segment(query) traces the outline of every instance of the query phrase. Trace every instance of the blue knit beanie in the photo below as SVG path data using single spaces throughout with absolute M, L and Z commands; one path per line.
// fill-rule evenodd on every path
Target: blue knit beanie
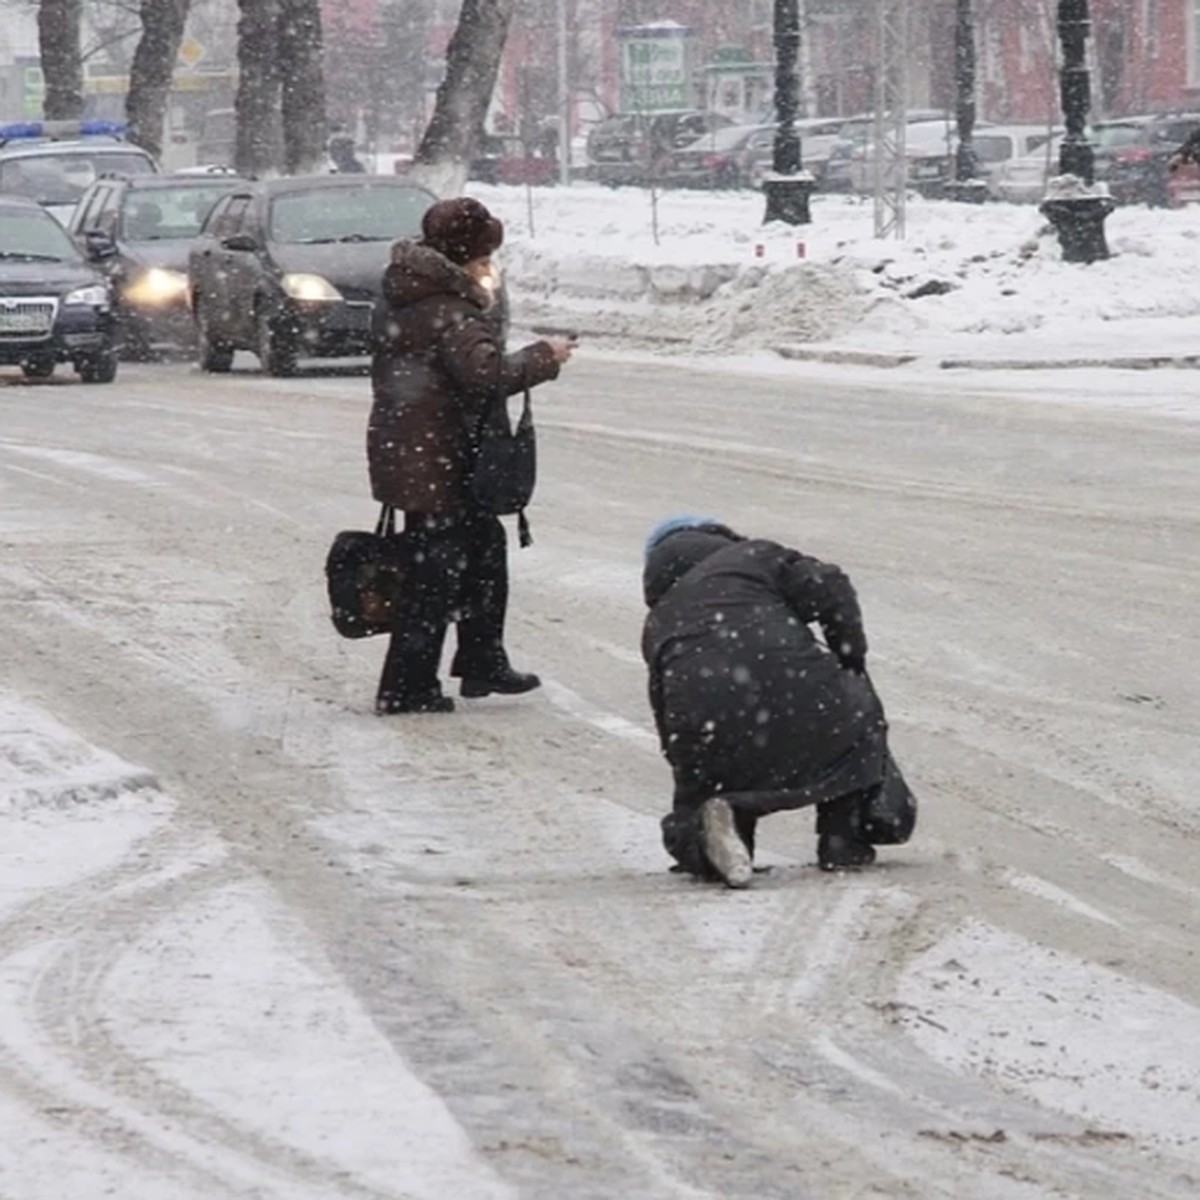
M 718 519 L 709 515 L 697 514 L 676 514 L 659 521 L 648 533 L 644 547 L 644 554 L 647 555 L 669 535 L 680 530 L 712 526 L 720 526 Z

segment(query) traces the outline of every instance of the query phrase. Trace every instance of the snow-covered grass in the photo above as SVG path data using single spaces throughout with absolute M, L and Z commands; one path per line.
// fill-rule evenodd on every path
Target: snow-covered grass
M 694 349 L 734 352 L 796 342 L 916 355 L 1034 360 L 1192 354 L 1196 349 L 1195 323 L 1200 314 L 1200 209 L 1118 208 L 1106 222 L 1111 258 L 1087 266 L 1063 262 L 1057 237 L 1034 205 L 967 204 L 911 198 L 907 206 L 905 238 L 876 239 L 873 202 L 846 196 L 815 196 L 810 226 L 763 228 L 763 198 L 757 194 L 611 189 L 590 185 L 532 190 L 471 185 L 471 190 L 502 216 L 507 226 L 506 260 L 517 299 L 597 323 L 602 331 L 676 338 Z

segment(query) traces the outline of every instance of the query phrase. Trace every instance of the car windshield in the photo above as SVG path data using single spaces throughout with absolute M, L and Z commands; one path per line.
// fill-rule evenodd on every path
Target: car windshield
M 1116 124 L 1095 127 L 1092 132 L 1092 140 L 1100 149 L 1107 150 L 1124 147 L 1136 144 L 1140 140 L 1144 127 L 1140 124 Z
M 983 163 L 997 163 L 1012 157 L 1013 141 L 1011 136 L 1002 134 L 996 135 L 977 135 L 972 136 L 971 145 L 978 160 Z
M 226 182 L 203 186 L 155 187 L 142 190 L 130 189 L 125 195 L 121 219 L 121 237 L 127 241 L 148 241 L 192 238 L 197 235 L 206 216 L 218 199 L 231 189 L 232 183 Z
M 0 192 L 24 196 L 48 205 L 74 204 L 101 173 L 139 175 L 155 173 L 154 163 L 141 153 L 114 151 L 74 151 L 63 153 L 48 152 L 44 154 L 26 155 L 0 162 Z
M 356 188 L 326 188 L 286 193 L 275 198 L 270 210 L 269 235 L 272 241 L 288 243 L 312 243 L 392 240 L 397 237 L 415 235 L 420 231 L 421 217 L 430 204 L 430 196 L 423 190 L 391 185 L 366 185 Z
M 11 209 L 0 209 L 0 257 L 6 260 L 21 259 L 33 260 L 78 261 L 79 255 L 63 227 L 54 217 L 39 210 L 18 211 Z
M 703 150 L 726 151 L 735 149 L 755 135 L 756 129 L 742 126 L 726 126 L 704 134 L 696 139 L 688 141 L 684 148 L 690 150 Z
M 1153 127 L 1150 132 L 1151 141 L 1157 144 L 1166 144 L 1171 145 L 1182 142 L 1200 126 L 1200 119 L 1192 118 L 1187 120 L 1170 122 L 1162 125 Z

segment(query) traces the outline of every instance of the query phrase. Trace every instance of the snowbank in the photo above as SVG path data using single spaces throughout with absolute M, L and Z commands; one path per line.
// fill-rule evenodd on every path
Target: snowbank
M 536 190 L 475 186 L 471 190 L 503 216 L 507 226 L 506 264 L 519 316 L 531 324 L 573 325 L 588 333 L 702 352 L 736 353 L 790 345 L 955 359 L 1074 361 L 1134 356 L 1174 358 L 1196 354 L 1195 320 L 1200 314 L 1195 274 L 1200 258 L 1200 207 L 1170 211 L 1120 207 L 1106 222 L 1112 258 L 1092 265 L 1063 263 L 1056 236 L 1034 206 L 1002 204 L 969 205 L 909 198 L 906 239 L 876 239 L 872 202 L 844 196 L 815 196 L 812 224 L 799 230 L 762 230 L 763 199 L 755 193 L 650 192 L 580 185 Z M 796 258 L 796 236 L 803 241 L 803 259 Z M 754 252 L 766 240 L 765 259 Z

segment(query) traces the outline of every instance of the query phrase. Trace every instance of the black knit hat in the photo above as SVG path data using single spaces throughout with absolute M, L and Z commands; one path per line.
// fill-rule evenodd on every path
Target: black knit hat
M 436 202 L 425 213 L 422 220 L 423 239 L 425 244 L 460 266 L 475 259 L 487 257 L 502 245 L 504 234 L 503 224 L 480 202 L 472 198 L 460 197 Z

